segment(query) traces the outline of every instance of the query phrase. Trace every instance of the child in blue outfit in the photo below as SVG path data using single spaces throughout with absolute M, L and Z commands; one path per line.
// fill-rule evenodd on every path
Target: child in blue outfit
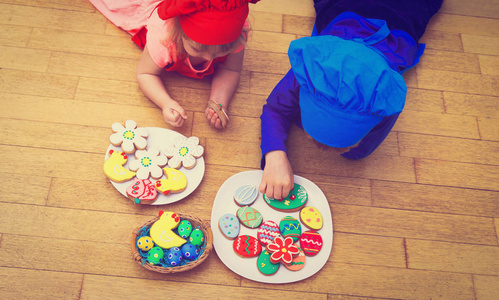
M 260 191 L 270 197 L 279 199 L 285 197 L 293 187 L 293 172 L 287 157 L 285 145 L 290 127 L 294 123 L 303 129 L 318 145 L 336 148 L 344 158 L 361 159 L 371 154 L 382 142 L 391 130 L 404 106 L 407 88 L 401 74 L 406 70 L 417 64 L 424 50 L 424 44 L 417 43 L 423 34 L 430 19 L 441 7 L 443 0 L 356 0 L 313 0 L 317 16 L 312 36 L 291 42 L 288 53 L 292 68 L 277 85 L 269 96 L 261 116 L 261 141 L 263 174 Z

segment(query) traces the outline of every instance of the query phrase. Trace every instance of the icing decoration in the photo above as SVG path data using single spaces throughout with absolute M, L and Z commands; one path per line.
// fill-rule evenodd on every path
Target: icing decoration
M 167 256 L 167 259 L 171 266 L 179 266 L 182 261 L 182 252 L 180 248 L 176 247 L 169 249 Z
M 182 192 L 186 189 L 187 185 L 187 177 L 180 171 L 176 169 L 170 168 L 163 168 L 163 171 L 166 176 L 166 179 L 161 179 L 156 181 L 155 185 L 157 190 L 165 195 L 172 193 L 178 193 Z
M 200 253 L 199 249 L 195 246 L 191 244 L 184 244 L 181 249 L 183 257 L 188 260 L 196 260 Z
M 170 158 L 168 165 L 169 167 L 177 169 L 183 165 L 185 169 L 192 169 L 196 164 L 196 159 L 202 156 L 204 152 L 203 146 L 199 145 L 199 137 L 192 137 L 188 138 L 181 136 L 174 141 L 173 146 L 166 148 L 164 152 L 167 157 Z
M 148 137 L 148 131 L 143 128 L 136 128 L 137 126 L 136 122 L 132 120 L 128 120 L 125 122 L 125 126 L 119 123 L 112 124 L 112 129 L 114 133 L 110 137 L 110 143 L 116 146 L 121 146 L 122 150 L 126 153 L 130 154 L 134 152 L 136 148 L 142 150 L 146 148 L 147 144 L 146 138 Z
M 192 226 L 191 222 L 187 220 L 182 220 L 184 221 L 181 221 L 178 227 L 178 232 L 179 236 L 185 239 L 188 238 L 192 231 Z
M 272 263 L 276 263 L 281 262 L 290 264 L 292 261 L 294 256 L 298 255 L 299 251 L 298 247 L 294 245 L 294 240 L 290 237 L 284 238 L 280 237 L 276 237 L 273 243 L 267 245 L 267 250 L 271 253 L 270 260 Z
M 241 256 L 246 258 L 255 257 L 261 253 L 262 249 L 260 242 L 255 238 L 251 236 L 247 235 L 241 235 L 234 240 L 233 244 L 233 248 L 236 253 Z
M 298 256 L 295 256 L 290 264 L 288 264 L 284 263 L 284 265 L 288 270 L 293 271 L 298 271 L 302 269 L 305 265 L 306 257 L 303 250 L 300 248 L 299 247 L 300 252 L 299 252 Z
M 265 246 L 273 242 L 274 238 L 281 235 L 279 226 L 274 221 L 268 220 L 264 222 L 263 222 L 261 226 L 258 228 L 257 233 L 257 237 L 263 246 Z
M 130 162 L 129 166 L 130 170 L 138 172 L 136 173 L 137 179 L 148 179 L 149 175 L 155 179 L 159 179 L 163 174 L 162 168 L 167 162 L 167 158 L 159 153 L 159 150 L 155 148 L 152 148 L 148 150 L 139 150 L 135 152 L 135 161 Z
M 318 230 L 322 228 L 323 224 L 323 222 L 321 214 L 315 207 L 312 207 L 308 206 L 310 207 L 305 207 L 301 210 L 300 215 L 300 219 L 303 224 L 307 227 L 314 230 Z
M 130 185 L 127 187 L 126 192 L 129 198 L 133 200 L 135 204 L 146 203 L 151 203 L 155 200 L 157 196 L 157 192 L 154 186 L 150 180 L 146 179 L 145 180 L 139 179 L 135 179 L 137 180 L 132 181 Z
M 284 238 L 289 237 L 290 237 L 296 242 L 300 238 L 301 232 L 301 225 L 299 221 L 295 218 L 290 216 L 286 216 L 281 220 L 279 225 L 280 231 L 282 235 Z
M 151 250 L 154 246 L 154 244 L 152 240 L 149 236 L 143 236 L 137 240 L 137 247 L 143 251 L 147 252 L 147 251 Z
M 258 258 L 257 263 L 257 267 L 260 272 L 265 275 L 271 275 L 275 274 L 278 270 L 280 265 L 280 263 L 272 263 L 270 260 L 270 255 L 271 255 L 267 250 L 263 250 L 265 251 L 262 251 Z
M 318 232 L 312 231 L 306 231 L 301 235 L 300 240 L 300 244 L 304 252 L 307 256 L 313 256 L 317 254 L 321 249 L 323 244 L 323 242 L 322 238 Z
M 120 151 L 116 151 L 111 149 L 109 152 L 109 158 L 105 160 L 103 168 L 105 175 L 111 180 L 115 182 L 123 182 L 129 180 L 135 176 L 135 172 L 132 172 L 124 168 L 123 166 L 127 161 L 128 157 L 125 153 Z
M 195 228 L 190 235 L 189 240 L 189 242 L 193 245 L 197 246 L 201 246 L 203 244 L 204 240 L 204 235 L 202 231 L 198 228 Z
M 240 187 L 235 191 L 234 196 L 235 203 L 241 206 L 248 206 L 252 204 L 257 198 L 259 194 L 259 193 L 256 187 L 252 185 L 245 185 Z
M 177 228 L 180 221 L 180 219 L 175 213 L 171 212 L 167 212 L 159 211 L 160 219 L 153 223 L 150 230 L 150 234 L 155 244 L 165 249 L 169 249 L 175 247 L 179 247 L 187 242 L 186 240 L 180 237 L 172 231 Z
M 288 211 L 296 211 L 306 204 L 308 198 L 307 193 L 304 187 L 300 185 L 295 183 L 293 188 L 288 195 L 288 196 L 282 199 L 276 199 L 268 197 L 265 195 L 262 196 L 267 204 L 275 209 L 279 210 Z
M 260 226 L 263 220 L 260 212 L 254 208 L 248 206 L 244 206 L 244 207 L 239 208 L 237 212 L 237 216 L 240 222 L 245 226 L 251 228 L 256 228 Z
M 162 248 L 155 246 L 157 247 L 153 247 L 147 254 L 147 261 L 151 264 L 159 264 L 161 260 L 164 256 L 164 253 Z
M 240 224 L 238 219 L 235 215 L 228 213 L 222 216 L 219 220 L 219 228 L 224 236 L 229 239 L 233 239 L 237 237 L 239 234 L 240 228 Z

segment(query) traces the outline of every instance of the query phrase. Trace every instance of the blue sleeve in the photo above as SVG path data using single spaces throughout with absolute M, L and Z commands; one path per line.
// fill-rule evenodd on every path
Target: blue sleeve
M 263 107 L 261 118 L 261 147 L 262 153 L 261 168 L 263 169 L 265 165 L 265 154 L 271 151 L 278 150 L 286 151 L 286 142 L 291 125 L 296 122 L 301 125 L 299 101 L 299 91 L 300 87 L 295 78 L 291 69 L 275 87 L 269 96 L 266 103 Z
M 373 128 L 360 142 L 358 146 L 345 153 L 341 154 L 345 158 L 356 160 L 366 157 L 372 153 L 384 140 L 391 130 L 395 123 L 398 118 L 399 114 L 395 114 L 390 116 L 384 117 L 382 121 Z

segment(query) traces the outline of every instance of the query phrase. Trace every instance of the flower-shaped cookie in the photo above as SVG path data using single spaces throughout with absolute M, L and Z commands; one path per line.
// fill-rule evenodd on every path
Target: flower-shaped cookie
M 182 166 L 187 169 L 192 169 L 196 164 L 196 159 L 202 156 L 204 152 L 203 146 L 199 145 L 199 137 L 193 137 L 187 138 L 182 136 L 174 141 L 173 145 L 169 148 L 165 149 L 164 153 L 169 159 L 168 166 L 172 168 L 178 169 Z
M 147 144 L 146 138 L 148 137 L 148 131 L 143 128 L 136 128 L 137 126 L 136 122 L 132 120 L 127 120 L 125 123 L 125 127 L 120 123 L 116 123 L 112 124 L 112 129 L 114 133 L 110 137 L 110 142 L 115 146 L 120 146 L 125 153 L 130 154 L 134 152 L 136 148 L 142 150 L 146 148 Z
M 288 237 L 284 239 L 279 236 L 275 238 L 273 243 L 267 245 L 267 250 L 271 253 L 270 260 L 273 264 L 280 262 L 286 263 L 288 264 L 292 262 L 294 256 L 296 256 L 300 251 L 298 247 L 293 244 L 294 242 L 292 238 Z
M 135 156 L 136 160 L 129 163 L 129 169 L 137 172 L 135 176 L 139 179 L 148 179 L 149 175 L 155 179 L 159 179 L 163 174 L 163 170 L 160 168 L 167 164 L 167 159 L 164 155 L 160 155 L 159 149 L 153 148 L 147 150 L 140 150 L 136 151 Z

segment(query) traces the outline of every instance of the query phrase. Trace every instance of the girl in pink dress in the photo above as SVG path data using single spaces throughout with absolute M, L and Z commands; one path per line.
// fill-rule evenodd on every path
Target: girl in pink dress
M 228 121 L 226 111 L 238 85 L 241 71 L 245 45 L 249 24 L 246 19 L 249 11 L 249 2 L 255 3 L 260 0 L 89 0 L 99 11 L 114 24 L 132 35 L 132 40 L 144 50 L 137 68 L 137 81 L 144 94 L 161 109 L 166 123 L 178 127 L 182 126 L 187 117 L 186 112 L 178 102 L 169 95 L 160 76 L 162 71 L 176 71 L 182 75 L 194 78 L 202 78 L 207 75 L 213 74 L 211 90 L 205 115 L 211 126 L 218 129 L 226 128 Z M 216 71 L 213 64 L 217 64 Z

